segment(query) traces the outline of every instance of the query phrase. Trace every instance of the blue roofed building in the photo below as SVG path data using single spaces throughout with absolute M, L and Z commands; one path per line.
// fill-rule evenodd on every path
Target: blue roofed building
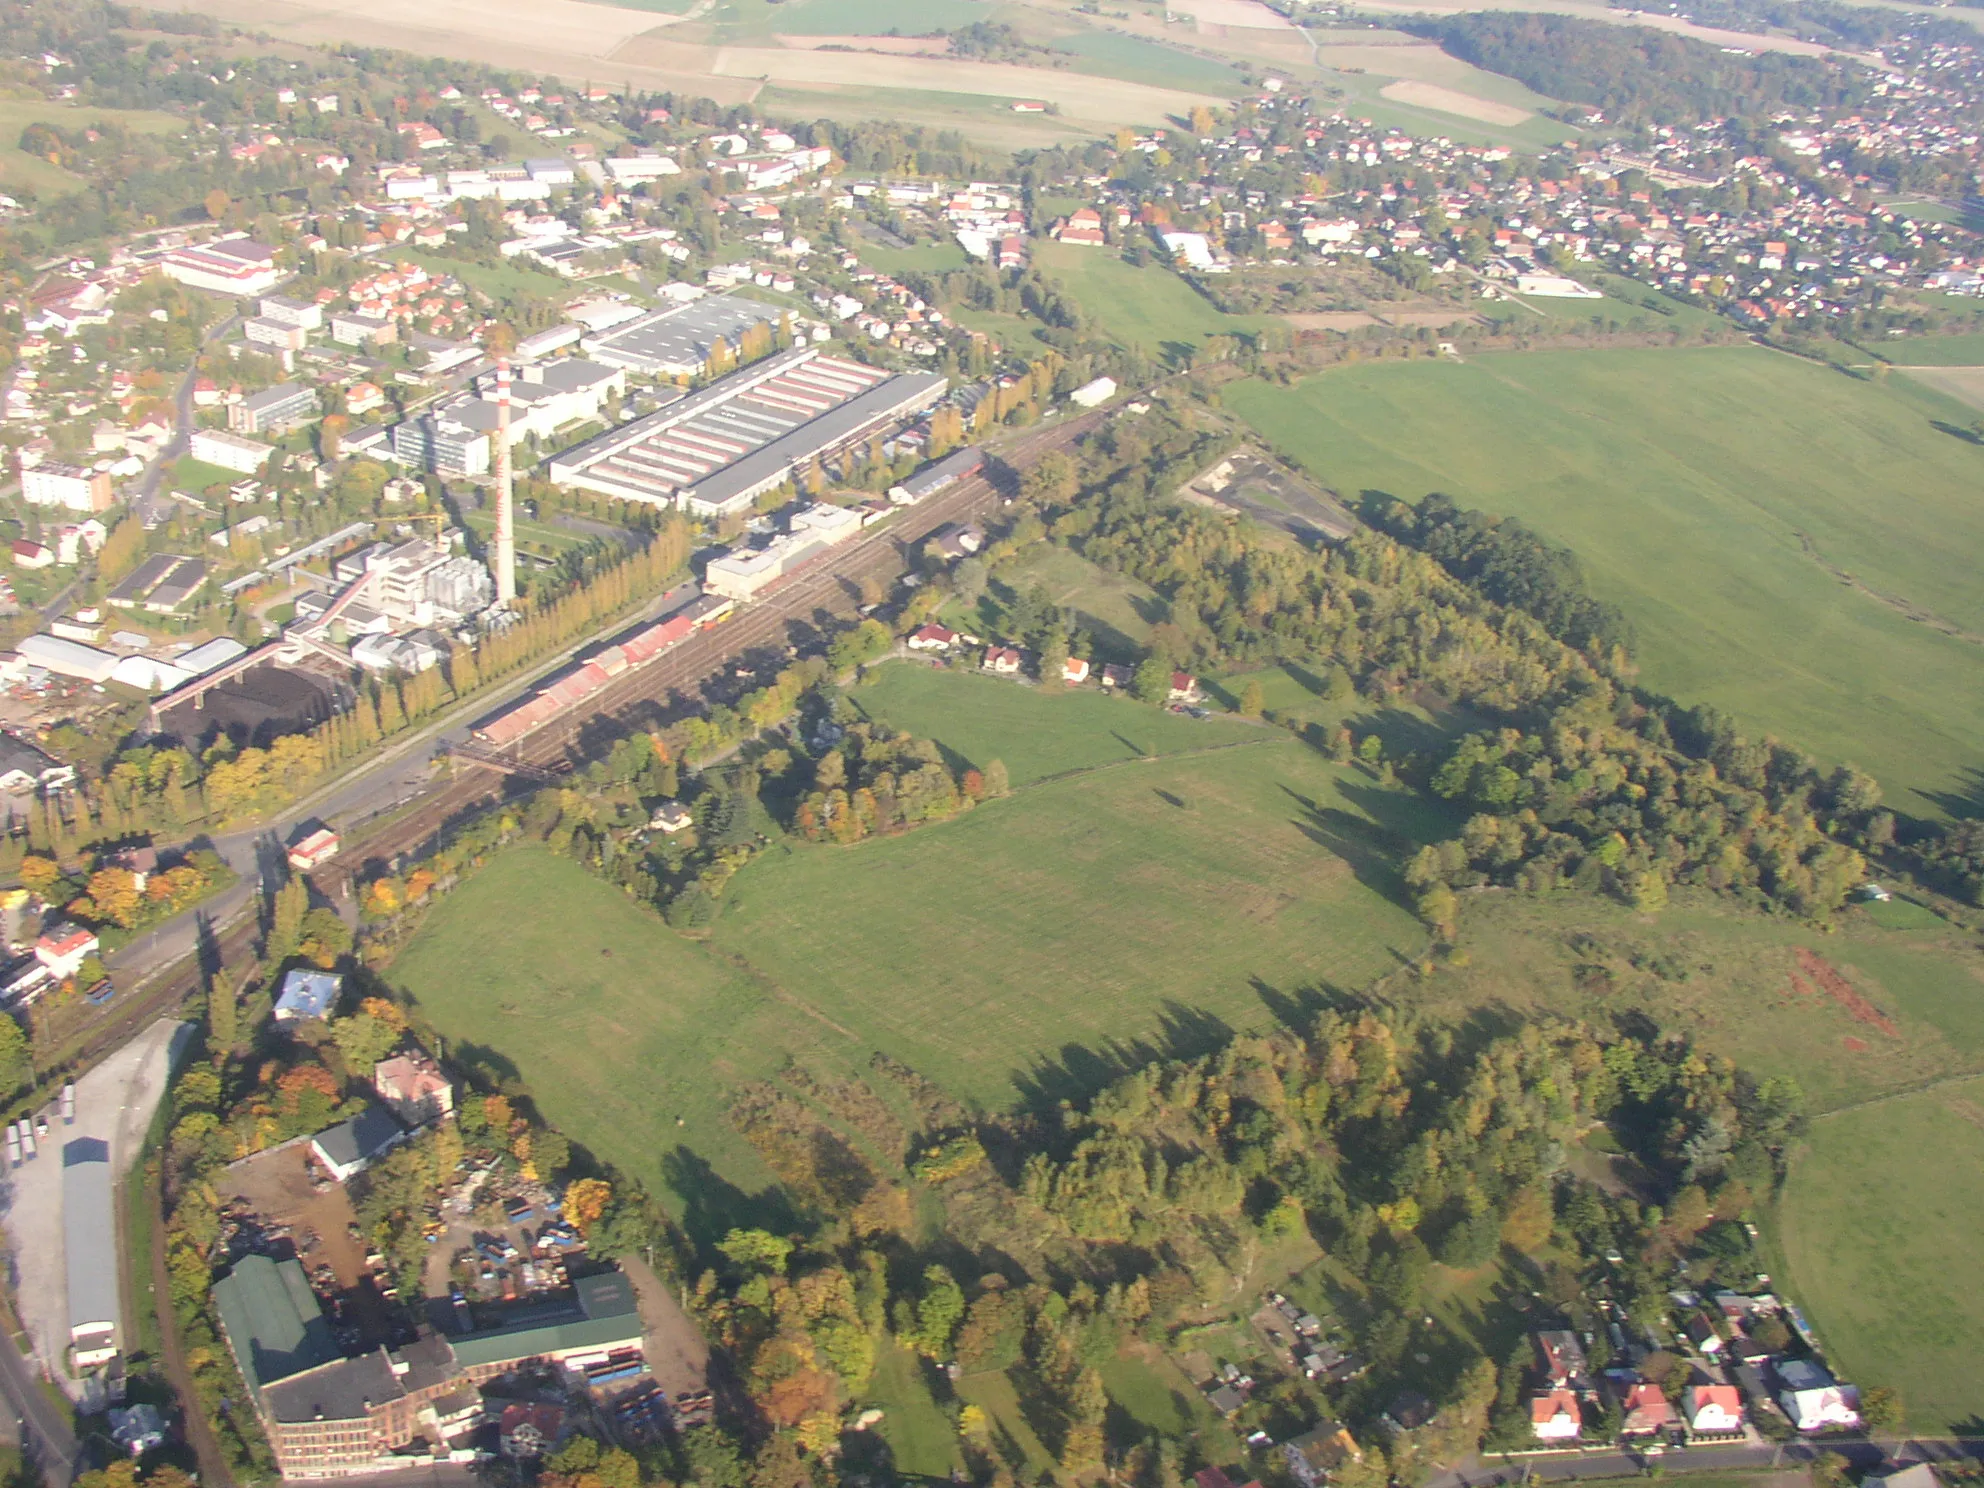
M 274 1010 L 275 1023 L 282 1025 L 325 1019 L 336 1004 L 342 989 L 343 976 L 339 974 L 298 968 L 286 973 Z

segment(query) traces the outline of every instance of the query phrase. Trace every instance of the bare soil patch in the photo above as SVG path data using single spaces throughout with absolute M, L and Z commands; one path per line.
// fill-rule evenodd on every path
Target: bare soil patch
M 1315 330 L 1346 331 L 1379 324 L 1378 318 L 1366 311 L 1346 311 L 1298 312 L 1285 313 L 1280 317 L 1297 330 Z
M 1399 80 L 1380 89 L 1381 96 L 1394 101 L 1496 125 L 1511 126 L 1522 123 L 1532 116 L 1527 110 L 1478 98 L 1438 84 L 1416 80 Z
M 1984 367 L 1942 366 L 1897 366 L 1893 370 L 1973 408 L 1984 409 Z
M 1291 21 L 1258 0 L 1167 0 L 1167 8 L 1174 12 L 1191 15 L 1201 26 L 1214 25 L 1266 31 L 1292 31 L 1296 29 Z
M 1889 1016 L 1878 1009 L 1829 962 L 1808 949 L 1801 948 L 1795 953 L 1800 970 L 1856 1021 L 1874 1028 L 1891 1037 L 1900 1038 L 1899 1031 Z M 1811 988 L 1793 973 L 1794 990 L 1809 992 Z
M 790 86 L 846 86 L 933 91 L 1017 99 L 1038 99 L 1060 105 L 1065 113 L 1093 119 L 1150 121 L 1188 113 L 1192 106 L 1210 101 L 1210 96 L 1067 71 L 971 61 L 868 53 L 839 53 L 787 48 L 726 47 L 718 50 L 710 70 L 720 77 L 761 80 Z
M 775 38 L 781 46 L 806 51 L 832 50 L 873 52 L 881 54 L 942 56 L 949 54 L 951 45 L 948 37 L 915 37 L 860 35 L 790 35 L 781 33 Z
M 245 1159 L 226 1170 L 217 1187 L 223 1201 L 238 1201 L 230 1208 L 253 1215 L 252 1224 L 270 1243 L 259 1247 L 280 1258 L 286 1249 L 293 1252 L 322 1295 L 334 1293 L 342 1299 L 348 1314 L 342 1321 L 358 1329 L 366 1346 L 390 1341 L 391 1331 L 387 1311 L 365 1263 L 365 1244 L 350 1234 L 357 1219 L 345 1187 L 334 1183 L 317 1189 L 308 1144 L 300 1142 Z

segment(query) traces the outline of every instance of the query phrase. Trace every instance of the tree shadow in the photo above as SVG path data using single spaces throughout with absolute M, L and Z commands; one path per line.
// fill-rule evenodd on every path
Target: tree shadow
M 679 1226 L 703 1257 L 712 1254 L 716 1243 L 733 1229 L 764 1229 L 777 1234 L 790 1234 L 804 1227 L 784 1190 L 775 1184 L 751 1195 L 719 1175 L 707 1160 L 685 1145 L 679 1145 L 661 1161 L 663 1182 L 680 1200 Z
M 1984 429 L 1967 428 L 1939 419 L 1929 419 L 1931 427 L 1942 433 L 1976 446 L 1984 446 Z
M 1159 1014 L 1159 1028 L 1151 1035 L 1108 1041 L 1097 1047 L 1070 1042 L 1062 1046 L 1057 1056 L 1038 1057 L 1028 1069 L 1014 1072 L 1012 1080 L 1021 1097 L 1021 1107 L 1037 1115 L 1053 1111 L 1064 1101 L 1079 1105 L 1127 1074 L 1155 1062 L 1199 1057 L 1225 1046 L 1234 1036 L 1234 1030 L 1217 1015 L 1169 999 Z
M 1259 977 L 1250 977 L 1250 984 L 1270 1015 L 1283 1026 L 1299 1033 L 1307 1033 L 1321 1014 L 1341 1005 L 1344 997 L 1333 989 L 1298 988 L 1286 994 Z

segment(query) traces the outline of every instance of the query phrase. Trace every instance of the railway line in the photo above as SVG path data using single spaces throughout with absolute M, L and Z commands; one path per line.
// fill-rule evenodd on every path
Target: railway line
M 475 758 L 474 751 L 456 751 L 457 774 L 436 787 L 416 809 L 369 832 L 352 833 L 340 860 L 351 872 L 365 863 L 420 852 L 452 822 L 504 798 L 511 778 L 542 781 L 551 773 L 578 767 L 587 753 L 586 735 L 603 719 L 620 719 L 634 709 L 701 695 L 709 678 L 753 651 L 773 650 L 782 658 L 794 641 L 794 627 L 817 631 L 821 611 L 840 617 L 855 611 L 860 580 L 903 572 L 915 546 L 944 524 L 984 514 L 1009 494 L 981 473 L 906 510 L 900 518 L 832 550 L 827 566 L 798 572 L 728 618 L 681 641 L 642 668 L 614 678 L 579 709 L 551 721 L 502 751 L 505 765 Z M 1030 431 L 995 453 L 999 461 L 1018 473 L 1048 453 L 1069 446 L 1102 422 L 1101 410 Z

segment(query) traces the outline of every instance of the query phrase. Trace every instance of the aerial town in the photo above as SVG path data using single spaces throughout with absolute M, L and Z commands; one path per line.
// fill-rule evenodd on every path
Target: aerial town
M 0 1345 L 0 1472 L 17 1488 L 241 1488 L 280 1481 L 694 1488 L 1431 1488 L 1695 1475 L 1705 1488 L 1952 1488 L 1984 1481 L 1984 1319 L 1966 1285 L 1984 1207 L 1953 1175 L 1984 1159 L 1978 640 L 1984 426 L 1984 25 L 1963 8 L 1722 0 L 1646 11 L 1582 0 L 1498 12 L 1255 0 L 606 4 L 545 0 L 415 27 L 362 0 L 301 20 L 200 0 L 157 11 L 68 0 L 0 2 L 0 1239 L 12 1328 Z

